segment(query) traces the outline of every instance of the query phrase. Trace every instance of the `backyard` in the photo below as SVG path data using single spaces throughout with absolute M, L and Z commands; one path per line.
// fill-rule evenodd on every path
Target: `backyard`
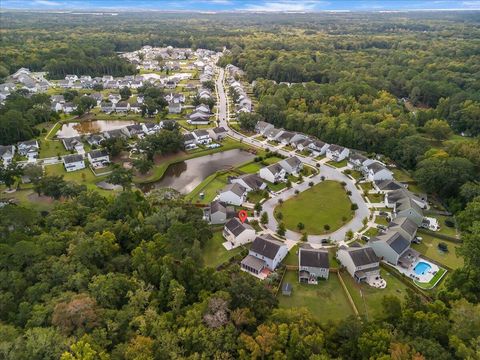
M 463 258 L 456 255 L 457 248 L 459 248 L 460 244 L 455 243 L 443 240 L 422 232 L 417 235 L 423 238 L 420 244 L 412 244 L 412 248 L 418 251 L 423 254 L 427 257 L 432 259 L 453 269 L 455 269 L 463 266 Z M 439 243 L 445 243 L 448 247 L 448 251 L 445 252 L 440 250 L 438 246 Z
M 214 232 L 212 237 L 204 246 L 202 250 L 204 262 L 205 266 L 212 267 L 216 267 L 227 261 L 232 257 L 238 254 L 242 251 L 243 247 L 239 247 L 235 249 L 228 251 L 224 248 L 222 244 L 225 240 L 222 235 L 222 231 L 220 230 Z
M 387 295 L 392 295 L 402 299 L 406 293 L 406 285 L 404 284 L 398 279 L 382 268 L 381 273 L 382 278 L 386 281 L 387 285 L 385 289 L 376 289 L 364 283 L 356 283 L 352 277 L 346 272 L 341 273 L 342 277 L 353 300 L 360 314 L 365 316 L 370 320 L 381 315 L 382 313 L 382 298 Z
M 330 232 L 339 228 L 350 220 L 354 213 L 351 209 L 351 203 L 344 189 L 341 184 L 335 181 L 324 181 L 301 193 L 287 200 L 282 204 L 278 205 L 275 210 L 275 215 L 278 220 L 278 213 L 281 212 L 283 216 L 282 220 L 288 229 L 296 230 L 299 223 L 303 223 L 305 226 L 304 230 L 309 234 L 320 234 Z M 328 225 L 328 231 L 324 226 Z
M 304 307 L 310 310 L 313 315 L 317 320 L 322 322 L 333 321 L 345 318 L 354 313 L 348 301 L 346 295 L 338 279 L 338 275 L 334 273 L 330 273 L 329 279 L 325 281 L 320 281 L 317 285 L 299 284 L 297 271 L 287 271 L 282 283 L 288 282 L 293 286 L 293 290 L 291 296 L 284 296 L 279 291 L 279 306 L 285 308 L 299 308 Z

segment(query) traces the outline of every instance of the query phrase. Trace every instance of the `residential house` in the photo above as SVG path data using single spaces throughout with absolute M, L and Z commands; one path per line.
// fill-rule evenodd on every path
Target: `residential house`
M 101 109 L 102 112 L 107 113 L 107 114 L 112 112 L 115 111 L 115 106 L 112 102 L 108 101 L 102 101 L 100 105 Z
M 171 102 L 168 105 L 168 110 L 170 114 L 180 114 L 182 111 L 182 104 L 178 102 L 179 103 Z
M 128 132 L 130 138 L 135 136 L 140 137 L 145 134 L 144 133 L 143 128 L 141 124 L 132 124 L 134 125 L 129 125 L 125 127 L 125 131 Z
M 299 282 L 304 283 L 313 284 L 317 284 L 318 279 L 321 278 L 328 279 L 329 273 L 329 255 L 328 250 L 317 249 L 309 248 L 305 248 L 301 247 L 298 251 L 299 267 Z
M 122 128 L 120 129 L 116 129 L 105 131 L 103 133 L 103 137 L 104 135 L 105 139 L 113 139 L 122 138 L 127 139 L 129 136 L 128 132 L 124 129 L 126 128 Z
M 209 119 L 210 115 L 202 112 L 196 111 L 192 113 L 188 116 L 187 124 L 188 123 L 194 125 L 208 125 L 210 121 Z
M 331 160 L 337 162 L 339 162 L 345 159 L 349 154 L 349 149 L 338 145 L 332 144 L 334 145 L 330 145 L 326 151 L 326 157 Z
M 299 141 L 295 143 L 292 143 L 292 146 L 296 147 L 299 151 L 310 150 L 308 146 L 314 142 L 311 139 L 307 138 L 304 139 Z
M 99 134 L 93 134 L 86 136 L 86 138 L 85 138 L 88 144 L 92 146 L 100 146 L 100 145 L 105 139 L 103 135 Z
M 108 152 L 106 149 L 96 149 L 98 150 L 93 150 L 88 153 L 87 156 L 88 159 L 93 168 L 99 168 L 107 166 L 110 162 L 110 160 Z
M 15 154 L 15 147 L 12 145 L 0 145 L 0 159 L 2 159 L 4 167 L 5 166 L 6 166 L 12 162 Z
M 254 174 L 245 174 L 238 177 L 231 179 L 231 183 L 236 183 L 244 187 L 247 191 L 248 192 L 253 191 L 262 190 L 266 189 L 267 185 L 258 175 Z
M 135 102 L 130 104 L 130 111 L 131 111 L 135 113 L 140 113 L 142 110 L 142 104 L 138 102 Z
M 69 138 L 64 138 L 63 137 L 62 142 L 66 150 L 71 151 L 75 151 L 80 154 L 83 154 L 84 152 L 83 144 L 80 137 L 71 137 Z
M 69 114 L 76 110 L 77 108 L 77 106 L 71 102 L 67 102 L 63 104 L 63 111 L 65 114 Z
M 220 141 L 224 139 L 227 136 L 228 132 L 224 127 L 216 127 L 212 129 L 210 129 L 210 136 L 216 141 Z
M 251 242 L 255 239 L 256 235 L 255 231 L 253 227 L 246 223 L 242 223 L 238 218 L 235 217 L 226 222 L 224 228 L 223 235 L 226 240 L 231 243 L 232 248 L 234 248 Z
M 195 138 L 196 143 L 199 144 L 205 145 L 211 143 L 212 141 L 209 134 L 207 130 L 202 129 L 198 129 L 192 132 L 192 133 Z
M 90 97 L 96 101 L 98 107 L 99 106 L 100 106 L 102 102 L 103 98 L 102 94 L 98 92 L 94 93 L 93 93 L 89 95 Z
M 308 148 L 314 156 L 321 156 L 326 154 L 331 145 L 319 140 L 315 140 L 308 144 Z
M 242 205 L 246 198 L 247 190 L 242 186 L 236 183 L 232 183 L 225 186 L 218 195 L 218 199 L 223 202 L 229 204 L 238 206 Z
M 395 218 L 400 217 L 405 217 L 409 219 L 415 223 L 418 227 L 422 225 L 423 219 L 423 212 L 419 205 L 411 198 L 407 197 L 399 200 L 395 205 L 393 211 L 393 215 Z
M 284 130 L 282 129 L 273 128 L 265 132 L 264 136 L 270 141 L 277 141 L 278 138 L 283 134 Z
M 373 182 L 373 186 L 375 190 L 381 193 L 384 193 L 401 189 L 405 189 L 405 185 L 402 184 L 394 180 L 378 180 Z
M 286 173 L 285 169 L 278 163 L 261 168 L 259 172 L 259 176 L 263 179 L 268 181 L 272 183 L 276 183 L 285 179 Z
M 125 101 L 120 101 L 122 102 L 118 102 L 115 106 L 115 112 L 120 112 L 125 113 L 129 111 L 130 109 L 130 105 L 129 103 Z
M 155 123 L 151 123 L 145 122 L 146 123 L 142 123 L 142 127 L 143 131 L 146 135 L 150 135 L 155 134 L 155 133 L 160 131 L 161 129 L 161 128 L 160 124 Z
M 215 201 L 211 202 L 209 207 L 205 208 L 204 213 L 205 220 L 213 225 L 224 224 L 228 221 L 227 220 L 232 218 L 235 216 L 235 212 L 234 207 L 221 202 L 222 201 Z
M 371 282 L 368 280 L 380 278 L 380 267 L 379 269 L 380 260 L 371 247 L 351 246 L 352 247 L 340 246 L 337 252 L 337 258 L 341 264 L 345 267 L 349 274 L 358 282 L 364 281 Z
M 356 152 L 352 152 L 349 156 L 347 163 L 347 166 L 352 169 L 359 171 L 363 171 L 364 170 L 364 166 L 363 164 L 368 158 L 365 156 Z
M 289 142 L 292 147 L 296 148 L 298 143 L 303 142 L 306 138 L 307 137 L 303 134 L 299 133 L 295 133 L 293 137 L 289 140 L 291 141 Z
M 183 94 L 179 93 L 170 93 L 165 96 L 165 100 L 169 103 L 181 103 L 185 102 L 185 97 Z
M 189 150 L 197 148 L 195 138 L 192 133 L 187 133 L 183 135 L 184 141 L 184 145 L 186 150 Z
M 283 131 L 276 139 L 276 141 L 277 141 L 284 145 L 288 145 L 289 144 L 291 139 L 295 136 L 295 133 L 287 131 Z
M 288 253 L 288 247 L 282 242 L 275 239 L 271 236 L 268 235 L 264 237 L 257 236 L 253 242 L 249 250 L 249 254 L 241 261 L 241 269 L 258 276 L 266 269 L 273 271 L 275 270 Z
M 420 208 L 425 209 L 429 206 L 428 205 L 425 197 L 422 198 L 414 194 L 405 188 L 401 188 L 401 189 L 390 191 L 385 195 L 385 206 L 389 208 L 394 208 L 395 204 L 400 200 L 405 198 L 409 198 L 413 200 Z
M 405 238 L 411 242 L 415 238 L 418 228 L 417 224 L 410 219 L 406 217 L 397 217 L 390 222 L 388 229 L 399 233 Z
M 211 113 L 210 109 L 207 105 L 203 104 L 199 104 L 195 109 L 196 112 L 200 112 L 206 114 L 211 115 Z
M 379 258 L 386 261 L 391 264 L 397 265 L 400 259 L 408 250 L 410 246 L 410 241 L 404 237 L 398 232 L 390 229 L 384 233 L 371 238 L 368 242 L 368 244 Z
M 293 156 L 286 159 L 284 159 L 277 163 L 286 171 L 287 175 L 288 174 L 298 175 L 303 168 L 303 164 L 298 157 L 294 156 Z
M 80 170 L 85 168 L 85 163 L 82 155 L 78 154 L 74 154 L 70 155 L 67 155 L 63 157 L 63 161 L 64 165 L 66 171 L 69 172 Z
M 26 141 L 18 143 L 17 146 L 19 154 L 28 158 L 28 161 L 35 161 L 36 158 L 38 158 L 39 150 L 39 144 L 37 140 L 29 140 L 31 141 Z
M 116 104 L 121 101 L 121 96 L 117 94 L 109 94 L 108 99 L 108 100 L 114 104 Z
M 178 128 L 178 123 L 174 120 L 168 119 L 164 119 L 166 120 L 161 120 L 159 124 L 162 130 L 163 129 L 174 129 Z
M 385 180 L 393 180 L 393 172 L 387 169 L 384 165 L 379 162 L 373 162 L 365 167 L 366 173 L 366 175 L 369 181 L 374 182 L 372 181 Z
M 275 127 L 271 124 L 263 121 L 259 121 L 256 125 L 255 127 L 255 131 L 260 134 L 263 135 L 268 131 L 274 128 Z

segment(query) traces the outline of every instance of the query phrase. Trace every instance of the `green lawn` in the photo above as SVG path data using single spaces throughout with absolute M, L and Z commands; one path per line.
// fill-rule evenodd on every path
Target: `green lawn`
M 298 249 L 299 249 L 298 245 L 295 245 L 288 253 L 287 255 L 282 262 L 283 264 L 288 265 L 298 266 Z
M 222 244 L 225 240 L 222 235 L 222 231 L 215 231 L 212 238 L 205 245 L 202 250 L 203 258 L 205 265 L 209 267 L 216 267 L 220 265 L 228 260 L 232 257 L 241 252 L 243 248 L 241 247 L 228 251 L 224 248 Z
M 331 161 L 327 162 L 327 164 L 333 166 L 337 168 L 342 168 L 346 166 L 347 166 L 347 160 L 345 159 L 339 162 Z
M 344 189 L 341 184 L 335 181 L 324 181 L 277 206 L 275 210 L 275 214 L 281 211 L 283 215 L 283 220 L 287 228 L 294 230 L 297 228 L 297 224 L 301 222 L 305 224 L 305 231 L 309 234 L 320 234 L 333 231 L 339 228 L 351 219 L 354 213 L 350 208 L 351 203 Z M 330 227 L 329 231 L 325 231 L 324 227 L 327 223 Z
M 425 216 L 430 216 L 435 218 L 438 220 L 440 227 L 440 231 L 439 229 L 438 233 L 449 236 L 454 237 L 456 237 L 457 233 L 455 227 L 449 227 L 445 224 L 445 220 L 449 219 L 453 221 L 454 221 L 454 219 L 450 217 L 447 216 L 434 214 L 435 215 L 428 215 L 428 214 Z
M 407 173 L 403 170 L 398 168 L 390 168 L 389 171 L 390 169 L 393 173 L 394 179 L 401 182 L 407 181 L 405 182 L 412 181 L 413 181 L 412 177 Z
M 368 193 L 367 196 L 370 201 L 370 202 L 375 203 L 379 203 L 384 201 L 385 195 L 379 194 L 374 194 Z
M 264 198 L 268 196 L 268 192 L 264 190 L 260 190 L 256 191 L 252 191 L 247 194 L 247 201 L 254 204 L 260 201 Z
M 415 280 L 414 279 L 414 283 L 418 286 L 423 289 L 429 290 L 433 288 L 436 284 L 439 279 L 442 278 L 446 271 L 445 269 L 441 268 L 440 268 L 438 272 L 434 275 L 430 282 L 426 283 L 421 283 Z
M 47 141 L 42 138 L 38 139 L 40 148 L 39 157 L 40 158 L 55 157 L 59 155 L 61 155 L 60 156 L 69 154 L 69 151 L 66 150 L 61 141 L 49 140 Z
M 386 226 L 390 223 L 386 220 L 388 219 L 384 216 L 377 215 L 375 219 L 375 223 L 377 223 L 377 224 Z
M 370 228 L 363 234 L 369 237 L 372 237 L 378 235 L 379 231 L 377 228 Z
M 277 184 L 271 183 L 267 181 L 264 182 L 266 182 L 269 189 L 275 192 L 279 191 L 285 188 L 286 187 L 286 183 L 284 182 L 278 182 Z
M 381 305 L 383 297 L 387 295 L 393 295 L 401 299 L 405 296 L 407 287 L 401 281 L 384 269 L 381 269 L 381 277 L 386 280 L 387 285 L 385 289 L 376 289 L 364 283 L 357 284 L 347 272 L 342 272 L 342 277 L 357 308 L 360 314 L 367 316 L 370 320 L 381 315 L 382 313 L 382 305 Z
M 256 173 L 264 166 L 259 162 L 253 162 L 246 164 L 238 168 L 239 171 L 250 174 Z
M 5 200 L 15 199 L 20 205 L 31 208 L 38 211 L 50 211 L 54 206 L 57 202 L 50 198 L 46 197 L 41 197 L 39 198 L 33 190 L 31 185 L 21 184 L 19 189 L 12 193 L 7 194 L 2 192 L 5 190 L 5 186 L 0 186 L 0 199 Z
M 350 169 L 346 170 L 345 169 L 344 173 L 350 175 L 356 180 L 357 180 L 363 177 L 362 173 L 358 171 Z
M 299 284 L 298 279 L 298 275 L 297 271 L 287 271 L 284 278 L 283 282 L 288 282 L 293 285 L 293 290 L 291 296 L 284 296 L 279 291 L 279 306 L 285 308 L 297 308 L 304 307 L 310 310 L 314 317 L 321 322 L 333 321 L 343 319 L 354 313 L 349 304 L 345 293 L 338 279 L 338 275 L 334 273 L 330 273 L 329 279 L 325 281 L 320 281 L 318 285 Z
M 412 248 L 416 250 L 430 258 L 453 269 L 455 269 L 463 266 L 463 258 L 456 255 L 456 251 L 460 244 L 458 244 L 440 239 L 424 233 L 418 233 L 418 236 L 422 237 L 422 241 L 421 244 L 412 244 Z M 448 245 L 448 252 L 444 253 L 438 249 L 438 244 L 442 242 Z
M 190 193 L 186 197 L 186 199 L 201 204 L 207 204 L 211 202 L 217 195 L 219 190 L 220 190 L 227 185 L 227 177 L 234 174 L 228 173 L 221 173 L 223 174 L 217 172 L 209 176 Z M 203 199 L 198 198 L 200 193 L 205 194 Z

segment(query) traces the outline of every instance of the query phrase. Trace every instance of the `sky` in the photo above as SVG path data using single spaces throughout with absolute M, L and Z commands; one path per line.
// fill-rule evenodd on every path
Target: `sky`
M 68 10 L 114 10 L 119 11 L 132 9 L 145 10 L 172 11 L 278 11 L 304 12 L 331 11 L 384 11 L 407 10 L 480 10 L 480 0 L 356 0 L 261 0 L 206 0 L 202 1 L 186 0 L 0 0 L 0 9 Z

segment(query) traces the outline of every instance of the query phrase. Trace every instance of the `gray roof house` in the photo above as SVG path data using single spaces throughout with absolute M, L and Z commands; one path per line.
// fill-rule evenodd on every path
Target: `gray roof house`
M 303 164 L 298 157 L 294 156 L 284 159 L 278 162 L 279 165 L 285 170 L 287 174 L 299 174 L 300 172 L 303 168 Z
M 405 217 L 409 219 L 419 226 L 421 226 L 423 219 L 423 211 L 413 199 L 409 198 L 404 198 L 396 202 L 393 210 L 393 214 L 395 218 L 400 217 Z
M 326 151 L 326 157 L 333 161 L 338 162 L 342 161 L 343 160 L 348 157 L 349 153 L 349 149 L 335 144 L 331 144 Z
M 377 180 L 373 182 L 373 184 L 374 188 L 378 191 L 385 192 L 397 190 L 401 189 L 405 189 L 405 185 L 402 184 L 395 180 Z
M 399 233 L 405 238 L 410 241 L 411 241 L 415 238 L 417 231 L 418 227 L 417 224 L 410 219 L 406 217 L 398 217 L 394 219 L 389 223 L 389 230 L 391 230 L 395 231 Z
M 365 171 L 367 176 L 370 181 L 383 180 L 393 180 L 393 172 L 387 169 L 384 165 L 379 162 L 375 162 L 371 163 L 365 167 Z
M 337 258 L 344 267 L 346 268 L 349 273 L 357 282 L 364 281 L 368 282 L 371 278 L 380 278 L 380 270 L 379 266 L 380 260 L 371 247 L 351 247 L 341 246 L 337 252 Z
M 101 142 L 105 140 L 104 136 L 100 134 L 93 134 L 86 136 L 86 138 L 85 138 L 88 143 L 88 144 L 98 146 L 102 143 Z
M 257 276 L 261 276 L 261 273 L 266 269 L 271 271 L 275 270 L 288 253 L 288 247 L 283 243 L 270 236 L 263 237 L 256 237 L 249 250 L 249 254 L 241 261 L 241 269 Z
M 403 255 L 410 247 L 410 241 L 404 237 L 399 232 L 389 229 L 386 233 L 372 237 L 368 242 L 368 244 L 379 258 L 384 260 L 396 266 Z
M 254 240 L 256 236 L 255 231 L 253 227 L 246 223 L 242 223 L 238 218 L 234 217 L 227 221 L 224 227 L 223 234 L 224 238 L 230 243 L 232 248 L 234 248 L 248 243 Z
M 211 202 L 209 207 L 205 208 L 204 213 L 205 220 L 208 221 L 211 225 L 225 224 L 227 220 L 232 218 L 235 216 L 235 212 L 234 207 L 221 202 L 220 200 Z
M 13 159 L 15 152 L 15 147 L 12 145 L 4 145 L 6 146 L 0 145 L 0 157 L 3 161 L 3 163 L 5 166 L 11 163 Z
M 81 153 L 84 151 L 83 147 L 83 143 L 81 142 L 81 138 L 77 136 L 77 137 L 64 138 L 63 137 L 62 142 L 66 150 L 73 151 L 77 151 L 75 152 Z
M 254 174 L 245 174 L 232 179 L 231 178 L 231 183 L 237 183 L 242 186 L 248 191 L 253 191 L 262 190 L 266 189 L 267 185 L 258 175 Z
M 66 171 L 69 172 L 80 170 L 85 168 L 85 163 L 82 155 L 77 154 L 73 154 L 71 155 L 67 155 L 63 157 L 63 161 L 64 165 Z
M 221 140 L 225 138 L 227 136 L 228 132 L 224 127 L 216 127 L 212 129 L 211 128 L 210 133 L 211 137 L 215 140 Z
M 414 194 L 408 190 L 404 188 L 388 192 L 385 196 L 385 203 L 386 207 L 388 207 L 392 208 L 399 201 L 403 199 L 408 198 L 412 200 L 422 209 L 427 208 L 427 204 L 426 199 L 423 199 Z
M 260 134 L 263 135 L 268 131 L 274 128 L 275 127 L 271 124 L 263 121 L 259 121 L 256 125 L 255 127 L 255 131 Z
M 303 283 L 314 284 L 318 283 L 318 278 L 328 279 L 329 273 L 329 255 L 327 250 L 320 249 L 306 248 L 301 247 L 298 252 L 299 264 L 299 282 Z
M 219 200 L 228 204 L 240 206 L 245 201 L 247 192 L 246 188 L 236 183 L 232 183 L 234 184 L 229 184 L 224 187 L 219 194 L 218 197 Z
M 356 152 L 352 152 L 349 156 L 347 164 L 350 168 L 361 171 L 362 169 L 363 171 L 363 164 L 368 158 L 365 156 L 361 154 Z

